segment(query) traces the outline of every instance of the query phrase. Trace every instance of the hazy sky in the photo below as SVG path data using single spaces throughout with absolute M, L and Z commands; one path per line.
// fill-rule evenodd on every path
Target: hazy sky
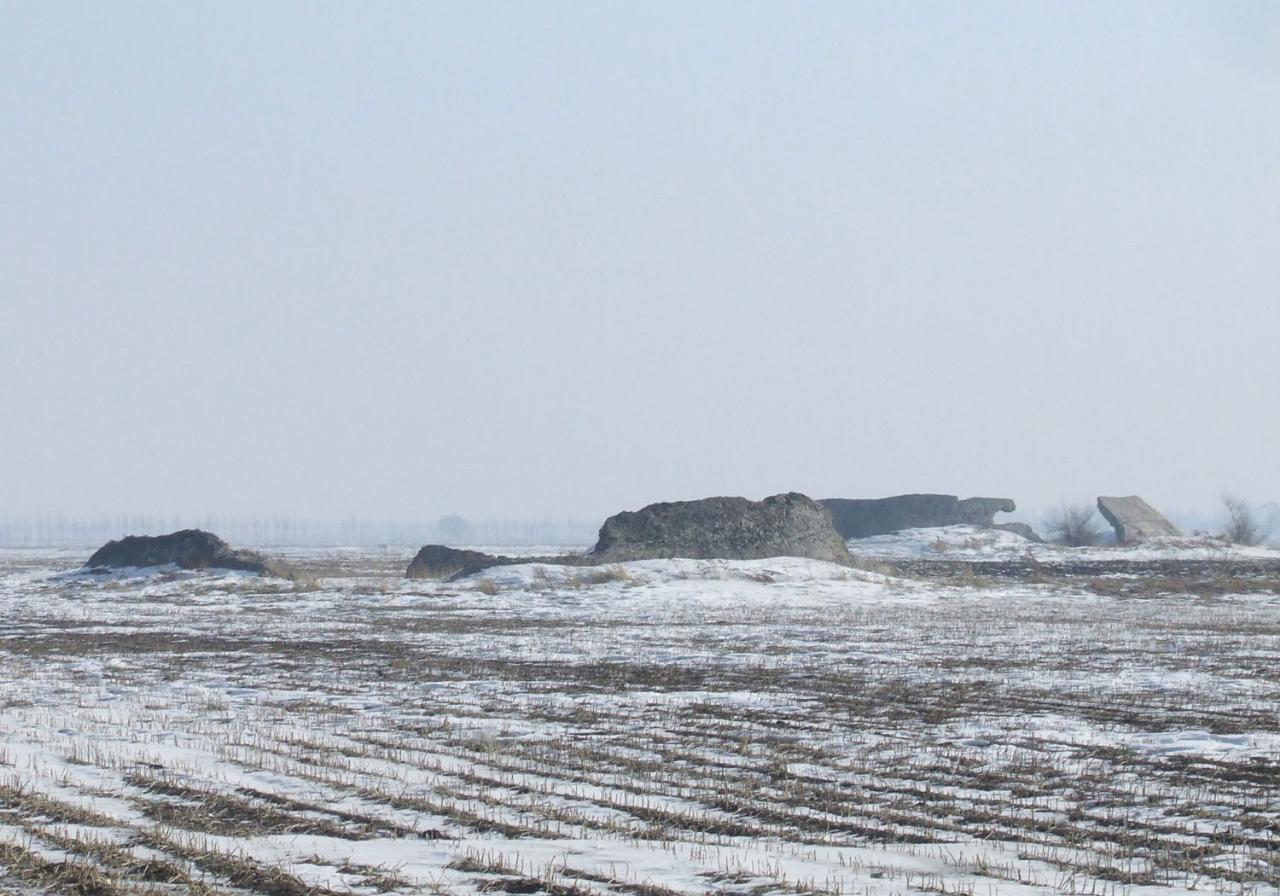
M 820 498 L 925 491 L 1011 496 L 1028 507 L 1134 491 L 1165 507 L 1212 506 L 1225 488 L 1261 501 L 1280 499 L 1280 3 L 455 3 L 32 3 L 0 3 L 0 514 L 240 514 L 425 519 L 453 511 L 479 517 L 594 516 L 663 499 L 800 490 Z

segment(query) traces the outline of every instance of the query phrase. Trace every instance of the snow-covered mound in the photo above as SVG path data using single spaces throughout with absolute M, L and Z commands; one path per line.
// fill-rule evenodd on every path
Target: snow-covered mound
M 947 559 L 982 560 L 1024 559 L 1032 549 L 1044 547 L 1011 532 L 995 529 L 986 529 L 968 525 L 909 529 L 890 534 L 849 541 L 850 553 L 855 556 L 886 560 Z
M 465 594 L 475 594 L 479 603 L 492 602 L 492 594 L 504 599 L 545 600 L 549 595 L 559 608 L 581 601 L 594 606 L 593 612 L 626 613 L 638 606 L 700 608 L 704 610 L 764 608 L 784 603 L 789 606 L 826 606 L 870 601 L 930 599 L 934 597 L 923 584 L 820 560 L 784 557 L 754 560 L 688 559 L 647 560 L 590 567 L 574 567 L 537 563 L 495 567 L 457 584 Z
M 1156 538 L 1129 545 L 1107 544 L 1075 548 L 1031 542 L 1011 532 L 967 526 L 953 526 L 904 530 L 896 533 L 848 542 L 850 553 L 856 558 L 891 561 L 898 560 L 960 560 L 972 562 L 1034 559 L 1038 561 L 1095 561 L 1118 560 L 1141 561 L 1177 560 L 1280 560 L 1280 549 L 1274 546 L 1249 547 L 1234 545 L 1210 536 Z

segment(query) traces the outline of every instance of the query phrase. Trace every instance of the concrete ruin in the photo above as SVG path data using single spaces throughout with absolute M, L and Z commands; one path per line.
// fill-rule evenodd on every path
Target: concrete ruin
M 978 497 L 961 499 L 953 495 L 929 494 L 908 494 L 878 499 L 825 499 L 820 502 L 830 511 L 837 531 L 846 539 L 858 539 L 888 534 L 906 529 L 939 527 L 957 525 L 972 525 L 985 528 L 1001 528 L 1027 537 L 1030 528 L 1020 524 L 996 524 L 994 518 L 997 513 L 1015 511 L 1016 505 L 1011 499 Z
M 1155 537 L 1177 537 L 1183 534 L 1139 496 L 1113 497 L 1099 496 L 1097 500 L 1098 510 L 1115 531 L 1117 542 L 1128 544 Z

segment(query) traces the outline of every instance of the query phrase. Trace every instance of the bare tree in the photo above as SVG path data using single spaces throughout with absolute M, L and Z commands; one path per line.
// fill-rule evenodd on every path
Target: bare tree
M 1094 525 L 1095 509 L 1087 504 L 1068 504 L 1064 501 L 1057 510 L 1051 512 L 1044 520 L 1044 527 L 1051 540 L 1064 545 L 1076 547 L 1093 545 L 1097 543 L 1101 533 Z
M 1251 506 L 1243 499 L 1235 495 L 1227 494 L 1221 499 L 1227 513 L 1227 525 L 1221 536 L 1225 540 L 1238 545 L 1253 546 L 1261 543 L 1264 535 Z
M 466 519 L 456 514 L 450 514 L 443 517 L 438 521 L 437 526 L 444 539 L 449 543 L 453 544 L 462 543 L 466 541 L 471 532 L 472 526 Z

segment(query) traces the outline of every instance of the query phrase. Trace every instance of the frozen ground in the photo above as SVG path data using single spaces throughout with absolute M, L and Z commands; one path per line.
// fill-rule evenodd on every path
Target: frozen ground
M 960 525 L 948 527 L 905 530 L 894 534 L 849 541 L 850 550 L 856 555 L 886 560 L 937 559 L 976 560 L 1016 560 L 1030 557 L 1042 562 L 1212 560 L 1280 560 L 1280 549 L 1269 546 L 1247 547 L 1229 544 L 1217 538 L 1204 536 L 1153 539 L 1131 545 L 1106 544 L 1095 547 L 1071 548 L 1053 544 L 1037 544 L 1007 531 Z
M 1031 894 L 1275 893 L 1280 885 L 1280 602 L 1274 580 L 1254 578 L 1233 591 L 1217 555 L 1213 590 L 1171 580 L 1114 594 L 1091 579 L 972 580 L 947 584 L 803 561 L 645 562 L 594 570 L 521 565 L 452 586 L 399 579 L 411 552 L 350 550 L 293 555 L 315 578 L 304 585 L 231 575 L 157 573 L 143 579 L 67 576 L 77 553 L 0 552 L 0 893 L 173 894 L 587 893 L 663 896 L 668 893 Z M 909 558 L 913 534 L 878 555 Z

